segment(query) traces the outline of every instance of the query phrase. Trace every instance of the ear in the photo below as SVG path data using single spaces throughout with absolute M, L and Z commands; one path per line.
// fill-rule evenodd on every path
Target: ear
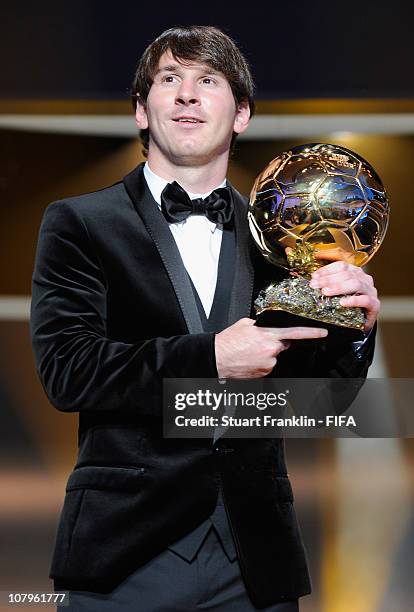
M 148 121 L 145 104 L 141 98 L 137 94 L 137 104 L 135 116 L 136 118 L 136 124 L 138 128 L 144 130 L 148 128 Z
M 233 129 L 235 133 L 239 134 L 245 131 L 249 125 L 250 117 L 250 109 L 248 101 L 246 99 L 238 105 L 236 111 L 236 115 L 234 123 L 234 127 Z

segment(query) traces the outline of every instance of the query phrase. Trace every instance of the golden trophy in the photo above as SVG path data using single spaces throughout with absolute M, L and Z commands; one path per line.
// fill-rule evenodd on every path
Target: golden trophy
M 323 259 L 323 251 L 328 251 L 336 257 L 358 266 L 366 265 L 380 247 L 387 229 L 389 213 L 387 196 L 380 178 L 370 164 L 354 152 L 336 145 L 318 143 L 301 145 L 283 153 L 271 161 L 257 178 L 250 195 L 248 218 L 252 237 L 263 256 L 270 262 L 286 270 L 287 278 L 261 291 L 255 303 L 258 325 L 280 327 L 301 325 L 327 328 L 331 332 L 344 332 L 350 340 L 362 339 L 365 320 L 364 311 L 360 308 L 345 307 L 340 304 L 341 296 L 328 297 L 309 286 L 309 277 L 317 268 L 332 262 L 332 256 Z

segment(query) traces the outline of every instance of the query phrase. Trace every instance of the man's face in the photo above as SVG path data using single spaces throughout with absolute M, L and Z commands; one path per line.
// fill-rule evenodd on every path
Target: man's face
M 168 50 L 161 58 L 145 105 L 138 103 L 136 115 L 137 126 L 141 129 L 149 128 L 150 137 L 148 158 L 159 161 L 166 160 L 173 164 L 195 166 L 206 164 L 218 157 L 228 153 L 233 132 L 240 133 L 246 129 L 250 115 L 248 102 L 237 107 L 230 85 L 224 75 L 203 64 L 195 63 L 179 63 Z

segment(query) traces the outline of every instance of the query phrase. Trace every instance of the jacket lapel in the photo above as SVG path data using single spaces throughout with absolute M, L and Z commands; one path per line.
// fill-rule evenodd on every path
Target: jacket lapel
M 253 288 L 254 273 L 249 249 L 250 241 L 250 236 L 247 217 L 247 199 L 243 196 L 229 183 L 233 198 L 234 204 L 235 229 L 236 235 L 236 255 L 234 281 L 229 310 L 228 324 L 231 325 L 241 318 L 250 317 Z
M 143 163 L 124 178 L 124 185 L 135 207 L 156 247 L 171 282 L 190 334 L 203 333 L 203 328 L 189 278 L 184 267 L 180 254 L 167 222 L 158 207 L 146 183 L 143 173 Z
M 178 249 L 167 222 L 157 206 L 147 185 L 143 173 L 143 163 L 124 178 L 124 185 L 136 209 L 155 245 L 169 277 L 185 320 L 189 334 L 203 333 L 203 327 L 189 278 L 186 272 Z M 234 212 L 236 240 L 236 255 L 234 279 L 229 310 L 228 325 L 232 324 L 241 318 L 250 316 L 253 287 L 253 269 L 249 251 L 249 231 L 247 217 L 247 200 L 229 183 L 234 203 Z

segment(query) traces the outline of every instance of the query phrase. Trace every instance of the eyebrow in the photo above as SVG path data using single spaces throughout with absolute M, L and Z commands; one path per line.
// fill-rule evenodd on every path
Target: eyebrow
M 184 66 L 186 65 L 184 64 L 174 63 L 176 64 L 171 64 L 161 67 L 157 69 L 154 75 L 154 77 L 160 73 L 165 72 L 175 72 Z M 219 76 L 221 73 L 217 71 L 210 67 L 206 66 L 206 70 L 205 71 L 201 69 L 202 72 L 205 72 L 205 74 L 209 74 Z

